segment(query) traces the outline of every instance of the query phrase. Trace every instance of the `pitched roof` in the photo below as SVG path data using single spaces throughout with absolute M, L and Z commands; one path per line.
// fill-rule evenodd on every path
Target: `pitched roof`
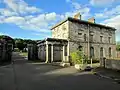
M 113 27 L 112 27 L 100 24 L 90 22 L 83 20 L 77 19 L 70 17 L 68 17 L 68 18 L 60 22 L 51 28 L 51 30 L 60 25 L 67 21 L 75 22 L 79 23 L 83 23 L 96 26 L 104 28 L 112 29 L 113 30 L 117 30 Z
M 47 38 L 41 41 L 38 41 L 37 44 L 42 43 L 46 41 L 54 41 L 63 42 L 67 42 L 67 40 L 65 39 L 51 38 Z

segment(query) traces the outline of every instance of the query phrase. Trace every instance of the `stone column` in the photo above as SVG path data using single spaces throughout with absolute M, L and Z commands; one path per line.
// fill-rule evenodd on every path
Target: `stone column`
M 69 63 L 70 55 L 70 47 L 69 42 L 68 40 L 67 51 L 67 60 Z
M 48 53 L 48 49 L 49 47 L 47 41 L 46 42 L 46 62 L 44 63 L 48 63 L 48 58 L 49 60 Z
M 63 44 L 63 60 L 61 61 L 65 61 L 65 46 Z
M 53 60 L 54 58 L 53 59 L 54 48 L 52 43 L 51 48 L 51 62 L 55 61 Z
M 38 51 L 38 56 L 39 60 L 41 56 L 41 50 L 40 52 L 41 46 L 39 46 Z

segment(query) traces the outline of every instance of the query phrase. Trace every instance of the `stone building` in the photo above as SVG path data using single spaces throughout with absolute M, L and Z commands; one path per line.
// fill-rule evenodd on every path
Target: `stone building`
M 90 58 L 99 59 L 104 57 L 108 58 L 112 58 L 116 57 L 116 48 L 115 33 L 116 29 L 112 27 L 107 26 L 95 23 L 95 19 L 93 18 L 88 19 L 88 21 L 81 20 L 81 16 L 80 15 L 78 16 L 73 17 L 75 18 L 69 17 L 62 21 L 51 28 L 52 32 L 52 38 L 48 38 L 40 42 L 38 42 L 39 49 L 38 52 L 38 58 L 42 60 L 47 62 L 58 61 L 62 61 L 69 62 L 70 58 L 70 53 L 71 53 L 79 49 L 80 50 L 82 50 L 84 54 Z
M 4 63 L 5 62 L 11 62 L 12 55 L 13 45 L 13 39 L 7 36 L 6 36 L 1 39 L 0 40 L 0 64 Z

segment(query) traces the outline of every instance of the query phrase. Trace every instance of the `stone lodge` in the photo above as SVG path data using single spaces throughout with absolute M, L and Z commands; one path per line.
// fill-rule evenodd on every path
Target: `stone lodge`
M 70 58 L 70 53 L 75 51 L 78 50 L 78 49 L 84 51 L 82 52 L 90 58 L 88 59 L 92 58 L 95 59 L 99 59 L 104 57 L 109 58 L 115 58 L 116 56 L 116 48 L 115 33 L 116 29 L 112 27 L 107 26 L 95 23 L 95 19 L 93 18 L 88 19 L 88 21 L 81 20 L 81 16 L 80 14 L 76 14 L 72 19 L 72 17 L 68 17 L 68 18 L 62 21 L 51 28 L 52 32 L 52 38 L 48 38 L 42 41 L 38 42 L 38 57 L 41 61 L 50 62 L 69 62 Z

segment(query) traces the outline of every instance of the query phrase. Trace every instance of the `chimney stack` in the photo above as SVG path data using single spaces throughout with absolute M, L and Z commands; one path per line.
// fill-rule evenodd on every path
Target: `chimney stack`
M 93 17 L 91 18 L 90 19 L 89 17 L 88 22 L 95 23 L 95 18 Z
M 79 12 L 75 14 L 74 17 L 76 19 L 80 19 L 81 21 L 81 16 L 80 12 Z

